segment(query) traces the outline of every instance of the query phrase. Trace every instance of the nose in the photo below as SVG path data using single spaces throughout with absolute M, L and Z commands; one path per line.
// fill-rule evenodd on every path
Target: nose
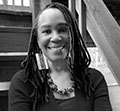
M 52 35 L 51 40 L 53 42 L 60 42 L 62 40 L 62 36 L 56 31 L 54 31 Z

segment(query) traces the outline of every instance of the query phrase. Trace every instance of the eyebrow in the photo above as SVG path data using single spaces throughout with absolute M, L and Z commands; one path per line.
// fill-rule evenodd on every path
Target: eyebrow
M 42 27 L 40 28 L 50 28 L 52 26 L 48 24 L 44 24 L 40 26 Z M 64 26 L 68 27 L 68 24 L 66 23 L 58 23 L 57 26 Z
M 57 25 L 60 26 L 64 26 L 68 27 L 68 24 L 66 23 L 61 23 Z

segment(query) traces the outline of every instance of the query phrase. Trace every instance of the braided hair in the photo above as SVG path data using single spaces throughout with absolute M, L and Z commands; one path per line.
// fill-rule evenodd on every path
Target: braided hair
M 88 72 L 87 74 L 87 69 L 90 64 L 91 60 L 89 53 L 82 38 L 80 34 L 79 28 L 76 20 L 69 10 L 64 5 L 55 2 L 48 5 L 39 13 L 31 32 L 30 42 L 29 45 L 28 54 L 27 58 L 23 61 L 23 65 L 25 69 L 25 82 L 29 82 L 33 84 L 34 88 L 32 95 L 31 93 L 31 98 L 33 98 L 33 111 L 35 111 L 35 109 L 37 101 L 40 101 L 41 104 L 43 104 L 49 101 L 49 86 L 47 82 L 47 74 L 49 70 L 45 69 L 43 70 L 39 70 L 37 64 L 35 56 L 36 53 L 38 53 L 42 54 L 42 52 L 38 45 L 37 38 L 37 31 L 38 19 L 41 13 L 45 10 L 49 8 L 56 8 L 60 10 L 63 14 L 66 21 L 69 27 L 71 39 L 71 48 L 70 53 L 71 57 L 69 61 L 70 61 L 69 68 L 71 69 L 73 78 L 74 78 L 75 86 L 78 89 L 82 89 L 85 93 L 87 98 L 91 96 L 92 86 L 92 82 L 90 78 Z

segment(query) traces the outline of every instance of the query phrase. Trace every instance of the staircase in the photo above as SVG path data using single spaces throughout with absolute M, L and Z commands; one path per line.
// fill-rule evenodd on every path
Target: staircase
M 15 0 L 12 0 L 12 2 L 8 2 L 7 0 L 2 0 L 2 2 L 0 2 L 0 75 L 0 107 L 2 111 L 7 111 L 7 96 L 11 79 L 14 74 L 20 69 L 21 69 L 20 64 L 22 60 L 24 60 L 27 54 L 28 45 L 32 24 L 40 9 L 44 8 L 45 5 L 51 2 L 60 2 L 64 4 L 69 7 L 70 10 L 73 14 L 78 20 L 78 22 L 80 29 L 81 34 L 85 41 L 88 47 L 88 49 L 93 48 L 97 48 L 101 51 L 104 58 L 107 63 L 107 65 L 111 72 L 110 72 L 114 77 L 115 84 L 108 83 L 108 85 L 113 111 L 119 111 L 120 109 L 120 70 L 119 65 L 120 67 L 120 29 L 119 24 L 120 26 L 120 1 L 118 0 L 60 0 L 62 1 L 56 0 L 36 0 L 31 3 L 30 0 L 26 6 L 24 2 L 29 0 L 21 0 L 21 3 L 19 4 L 16 3 Z M 107 79 L 111 76 L 106 76 Z

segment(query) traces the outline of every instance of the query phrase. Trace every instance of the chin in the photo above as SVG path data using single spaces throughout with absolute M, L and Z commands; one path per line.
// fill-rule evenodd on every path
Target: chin
M 62 56 L 51 56 L 53 57 L 49 57 L 49 60 L 53 62 L 61 61 L 65 60 L 66 57 Z

